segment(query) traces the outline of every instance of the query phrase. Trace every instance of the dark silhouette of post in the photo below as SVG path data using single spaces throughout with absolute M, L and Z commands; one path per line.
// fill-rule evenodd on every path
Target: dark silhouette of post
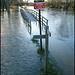
M 41 28 L 41 13 L 39 8 L 39 21 L 40 31 L 40 35 L 42 35 Z M 40 47 L 42 51 L 42 39 L 40 39 Z

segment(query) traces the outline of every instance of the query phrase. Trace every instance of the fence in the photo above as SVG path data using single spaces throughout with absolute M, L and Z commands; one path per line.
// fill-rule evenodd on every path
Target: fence
M 33 38 L 36 39 L 45 39 L 45 74 L 47 75 L 48 71 L 48 40 L 49 42 L 48 36 L 51 36 L 51 33 L 49 31 L 48 20 L 44 17 L 41 15 L 40 14 L 41 21 L 41 25 L 44 26 L 45 31 L 45 35 L 34 35 Z M 33 15 L 38 22 L 39 20 L 39 13 L 33 10 L 28 10 L 30 9 L 27 10 L 26 8 L 26 11 Z M 24 18 L 24 19 L 28 21 L 29 24 L 29 20 L 26 15 L 24 11 L 22 10 L 24 9 L 21 9 L 21 13 L 24 13 L 22 14 Z M 25 15 L 25 16 L 24 17 L 24 15 Z
M 31 19 L 30 21 L 26 14 L 24 9 L 19 10 L 21 11 L 21 14 L 24 20 L 27 22 L 28 28 L 29 33 L 31 34 Z
M 38 22 L 39 20 L 39 13 L 37 11 L 28 9 L 28 11 L 26 8 L 26 11 L 33 15 Z M 46 25 L 48 26 L 48 20 L 44 17 L 41 15 L 41 25 L 47 26 Z
M 48 36 L 52 37 L 51 36 L 51 33 L 49 31 L 48 20 L 44 17 L 41 15 L 40 14 L 41 21 L 41 25 L 44 26 L 45 34 L 46 35 L 34 35 L 33 38 L 36 39 L 45 39 L 45 74 L 47 75 L 48 73 L 48 43 L 49 39 Z M 26 10 L 35 17 L 35 20 L 36 18 L 38 22 L 39 20 L 39 13 L 33 10 Z M 40 45 L 41 45 L 41 44 L 40 43 Z

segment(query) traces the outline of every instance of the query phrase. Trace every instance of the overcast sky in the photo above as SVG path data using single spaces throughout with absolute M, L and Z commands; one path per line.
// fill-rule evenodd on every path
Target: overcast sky
M 34 0 L 30 0 L 30 2 L 34 2 Z M 26 0 L 22 0 L 24 1 Z M 46 1 L 48 0 L 44 0 Z

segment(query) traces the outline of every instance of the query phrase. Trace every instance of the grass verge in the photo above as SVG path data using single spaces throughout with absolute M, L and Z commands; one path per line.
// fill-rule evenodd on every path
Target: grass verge
M 48 75 L 63 75 L 62 71 L 61 70 L 57 65 L 54 60 L 50 57 L 48 59 L 48 68 L 47 66 L 48 70 Z M 35 42 L 38 47 L 37 52 L 40 56 L 40 57 L 44 58 L 45 56 L 45 49 L 43 47 L 41 51 L 38 41 L 39 40 L 32 39 L 32 41 L 34 44 Z M 43 67 L 41 68 L 40 69 L 41 72 L 40 75 L 46 75 L 45 72 L 45 67 Z M 48 51 L 48 53 L 49 53 L 49 52 Z
M 40 47 L 39 46 L 39 41 L 32 38 L 32 40 L 31 38 L 32 42 L 36 44 L 36 46 Z

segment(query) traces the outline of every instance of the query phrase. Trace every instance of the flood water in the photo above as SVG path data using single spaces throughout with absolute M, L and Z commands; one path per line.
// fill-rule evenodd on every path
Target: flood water
M 7 16 L 9 15 L 5 12 L 4 14 L 1 14 L 1 67 L 2 75 L 37 75 L 41 72 L 39 70 L 43 65 L 43 63 L 38 56 L 37 52 L 37 48 L 36 45 L 31 42 L 31 40 L 32 36 L 36 34 L 37 36 L 39 33 L 39 29 L 38 22 L 33 21 L 31 22 L 32 26 L 32 29 L 31 36 L 28 32 L 26 25 L 23 21 L 23 19 L 20 12 L 16 10 L 17 11 L 11 10 L 10 15 L 10 17 Z M 56 62 L 59 67 L 60 67 L 63 72 L 63 75 L 74 75 L 74 13 L 72 12 L 68 12 L 60 10 L 50 9 L 45 9 L 41 11 L 42 16 L 46 17 L 48 20 L 49 30 L 51 33 L 51 37 L 49 37 L 49 52 L 50 52 L 49 56 L 53 56 L 52 57 Z M 43 47 L 45 47 L 45 40 L 43 40 Z M 28 7 L 28 9 L 33 9 L 33 7 Z
M 64 75 L 74 75 L 74 13 L 73 12 L 69 12 L 58 10 L 46 9 L 44 13 L 43 11 L 42 14 L 43 15 L 49 20 L 48 26 L 49 24 L 49 30 L 50 30 L 52 35 L 50 39 L 49 37 L 49 50 L 52 56 L 56 61 L 58 65 L 62 68 L 63 72 Z M 44 15 L 45 12 L 46 14 Z
M 48 19 L 48 22 L 49 30 L 51 33 L 51 37 L 49 37 L 49 53 L 50 51 L 49 58 L 51 54 L 52 57 L 56 62 L 59 67 L 60 65 L 61 70 L 62 68 L 63 74 L 64 75 L 74 75 L 74 12 L 68 11 L 67 12 L 62 10 L 51 9 L 47 9 L 47 8 L 43 10 L 41 10 L 41 15 Z M 45 40 L 43 40 L 43 47 L 45 47 Z M 28 7 L 28 9 L 33 9 L 34 11 L 34 8 L 32 7 Z M 35 31 L 36 32 L 37 32 L 36 28 Z M 36 10 L 37 12 L 39 11 L 37 10 Z
M 21 14 L 21 13 L 16 10 L 11 10 L 10 14 L 10 18 L 5 10 L 4 15 L 2 12 L 1 15 L 1 75 L 39 75 L 40 71 L 39 71 L 40 69 L 43 65 L 43 63 L 38 56 L 40 56 L 37 53 L 37 47 L 36 45 L 32 43 L 30 35 L 27 30 L 26 25 L 23 21 Z

